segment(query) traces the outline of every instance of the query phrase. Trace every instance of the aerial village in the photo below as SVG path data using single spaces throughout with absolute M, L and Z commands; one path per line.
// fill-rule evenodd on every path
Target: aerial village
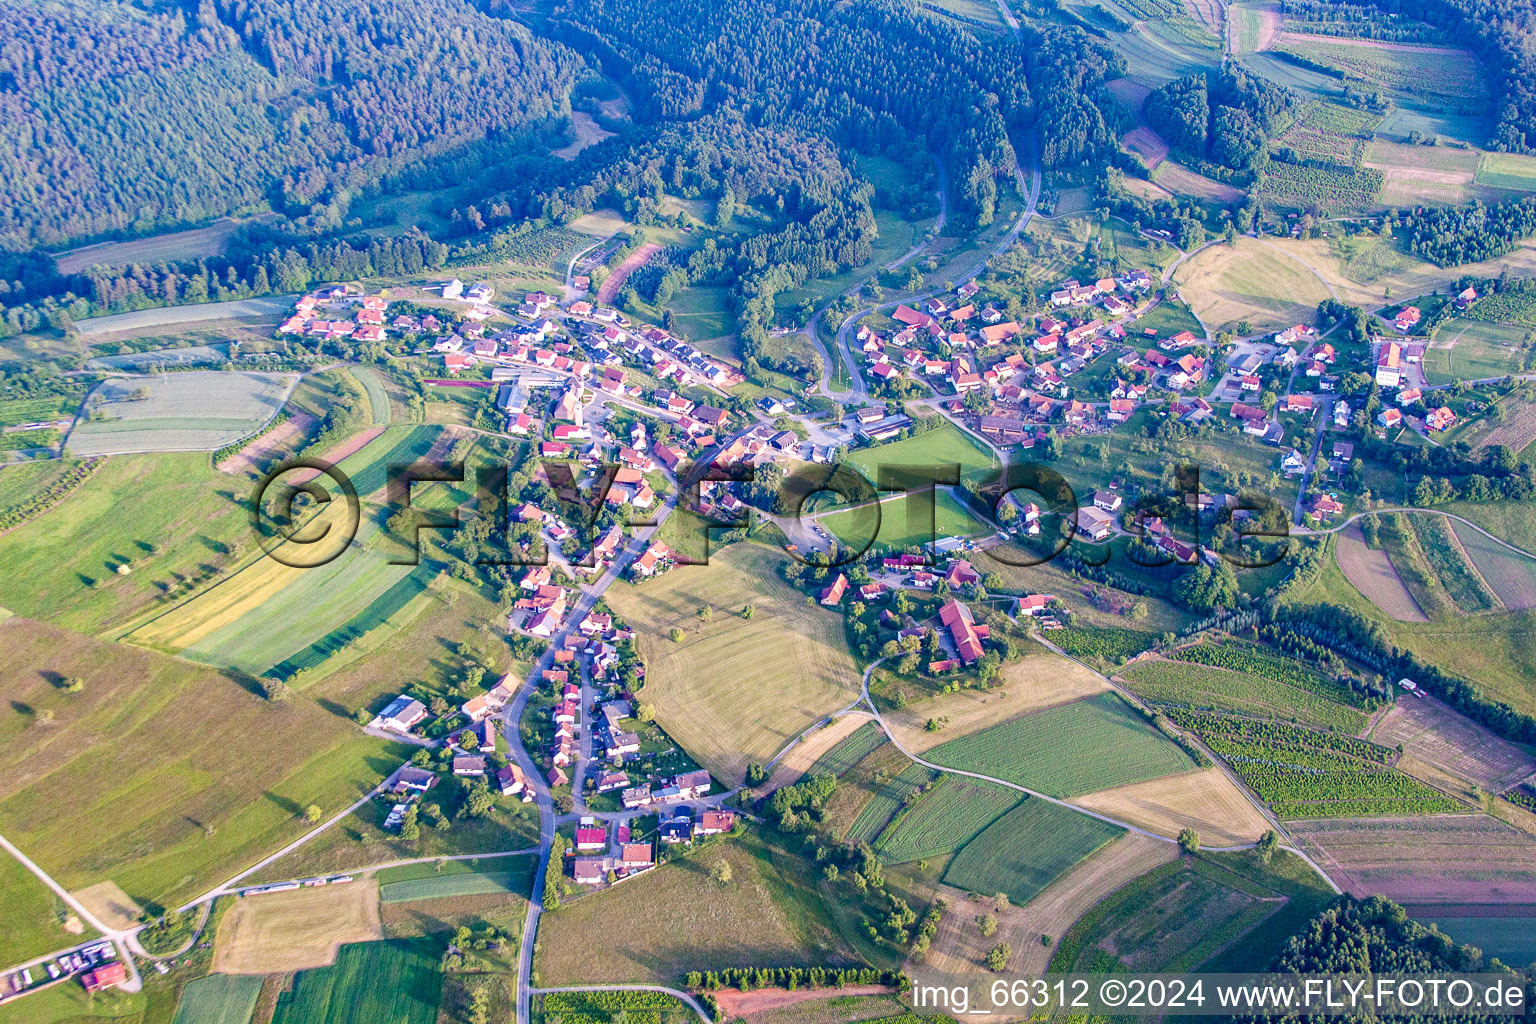
M 1090 283 L 1066 281 L 1048 294 L 1048 310 L 1031 319 L 1008 319 L 992 304 L 977 307 L 975 282 L 893 310 L 884 331 L 861 322 L 845 342 L 862 365 L 870 396 L 816 431 L 788 429 L 796 399 L 767 396 L 750 405 L 729 396 L 744 379 L 737 370 L 655 325 L 635 322 L 613 307 L 531 291 L 501 309 L 489 284 L 449 280 L 439 287 L 457 313 L 392 312 L 387 300 L 336 287 L 301 297 L 279 333 L 323 340 L 381 341 L 393 332 L 414 338 L 444 372 L 428 385 L 491 389 L 506 435 L 533 440 L 540 459 L 577 466 L 568 479 L 547 481 L 571 504 L 612 465 L 602 502 L 641 515 L 674 498 L 686 463 L 833 463 L 847 448 L 904 438 L 915 428 L 902 400 L 925 395 L 936 411 L 1009 458 L 1054 438 L 1106 433 L 1150 403 L 1192 427 L 1224 413 L 1241 432 L 1276 448 L 1278 473 L 1317 480 L 1348 471 L 1352 442 L 1337 440 L 1313 454 L 1285 446 L 1284 416 L 1312 417 L 1320 401 L 1330 401 L 1336 429 L 1352 423 L 1349 403 L 1332 397 L 1339 381 L 1336 348 L 1306 324 L 1238 342 L 1218 358 L 1205 338 L 1186 330 L 1163 337 L 1135 322 L 1159 301 L 1156 281 L 1140 269 Z M 633 545 L 625 571 L 632 581 L 663 575 L 680 561 L 666 544 L 613 523 L 589 538 L 557 508 L 524 501 L 510 511 L 551 556 L 523 573 L 507 634 L 545 642 L 565 633 L 540 689 L 542 770 L 552 790 L 614 809 L 655 816 L 651 836 L 664 845 L 728 833 L 734 819 L 697 765 L 639 771 L 643 730 L 661 731 L 635 719 L 636 694 L 619 680 L 625 664 L 643 681 L 628 629 L 582 596 Z M 984 592 L 982 572 L 962 556 L 977 540 L 946 536 L 935 543 L 940 565 L 924 554 L 894 553 L 817 581 L 810 595 L 826 608 L 880 601 L 897 592 L 937 596 L 914 615 L 883 608 L 879 619 L 902 651 L 923 651 L 930 675 L 972 671 L 986 658 L 992 631 L 962 598 Z M 532 800 L 532 786 L 515 759 L 498 755 L 496 729 L 512 705 L 517 681 L 507 678 L 442 715 L 402 693 L 369 722 L 369 728 L 423 742 L 449 742 L 447 772 L 520 802 Z M 1444 431 L 1456 422 L 1450 408 L 1425 404 L 1422 343 L 1385 336 L 1373 346 L 1374 382 L 1391 396 L 1374 419 L 1381 433 L 1408 426 L 1425 433 Z M 1216 551 L 1178 539 L 1163 518 L 1130 509 L 1113 487 L 1090 493 L 1073 512 L 1076 536 L 1092 544 L 1130 533 L 1182 563 L 1217 564 Z M 626 820 L 613 828 L 584 815 L 572 843 L 572 875 L 580 885 L 608 885 L 656 864 L 654 850 Z M 409 830 L 416 807 L 440 775 L 421 765 L 403 770 L 393 783 L 385 830 Z M 1053 594 L 1016 597 L 1009 614 L 1050 631 L 1070 615 Z M 740 518 L 749 507 L 738 484 L 706 482 L 698 487 L 703 512 Z M 1037 538 L 1049 511 L 1010 495 L 1014 508 L 997 537 Z M 1345 511 L 1345 503 L 1320 488 L 1307 500 L 1304 514 L 1321 523 Z M 1383 319 L 1397 336 L 1414 333 L 1422 312 L 1410 305 Z M 1199 494 L 1197 515 L 1237 509 L 1236 495 Z M 1470 287 L 1453 300 L 1460 310 L 1478 299 Z M 513 326 L 490 330 L 491 319 L 512 320 Z M 1259 395 L 1286 392 L 1266 407 Z

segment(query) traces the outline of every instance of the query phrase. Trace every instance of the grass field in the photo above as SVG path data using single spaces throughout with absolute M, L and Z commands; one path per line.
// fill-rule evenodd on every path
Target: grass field
M 385 881 L 381 876 L 379 894 L 382 903 L 393 903 L 417 900 L 502 893 L 525 895 L 530 892 L 536 858 L 530 857 L 497 858 L 484 861 L 477 870 L 455 871 L 427 874 L 416 877 Z M 448 862 L 453 865 L 467 862 Z
M 13 712 L 0 718 L 0 766 L 8 783 L 0 792 L 0 828 L 65 885 L 76 888 L 110 878 L 137 901 L 173 904 L 194 895 L 309 828 L 298 813 L 311 802 L 333 812 L 358 797 L 403 760 L 405 748 L 364 736 L 351 723 L 304 699 L 273 707 L 227 675 L 138 649 L 92 640 L 18 616 L 0 623 L 0 643 L 9 655 L 0 667 L 0 690 Z M 65 695 L 57 681 L 73 677 L 84 680 L 83 692 Z M 55 713 L 51 725 L 33 724 L 42 708 Z
M 850 464 L 866 476 L 872 485 L 878 485 L 880 466 L 902 467 L 909 466 L 931 467 L 952 464 L 960 465 L 961 479 L 985 480 L 997 467 L 997 460 L 987 449 L 946 420 L 940 427 L 905 439 L 858 449 L 849 453 L 845 464 Z
M 1257 239 L 1239 238 L 1236 246 L 1215 245 L 1195 255 L 1174 274 L 1182 296 L 1198 316 L 1215 330 L 1246 320 L 1254 331 L 1312 322 L 1317 303 L 1328 297 L 1327 289 L 1307 267 Z
M 541 921 L 534 963 L 535 984 L 544 986 L 630 982 L 676 985 L 689 970 L 709 970 L 745 964 L 828 965 L 852 963 L 847 948 L 838 937 L 821 895 L 813 888 L 814 867 L 750 833 L 744 839 L 724 845 L 702 857 L 677 860 L 654 870 L 643 880 L 614 887 L 564 905 Z M 732 882 L 723 886 L 710 876 L 710 866 L 718 859 L 732 866 Z
M 1476 171 L 1476 179 L 1479 183 L 1500 188 L 1528 191 L 1536 190 L 1536 158 L 1516 154 L 1488 152 L 1484 153 Z
M 271 320 L 274 325 L 283 314 L 291 308 L 297 296 L 287 295 L 191 305 L 169 306 L 79 320 L 75 325 L 86 340 L 99 336 L 124 332 L 143 333 L 153 328 L 168 333 L 175 329 L 228 320 Z
M 0 857 L 0 919 L 7 923 L 0 935 L 0 963 L 15 964 L 83 940 L 87 937 L 87 929 L 42 882 L 9 854 Z M 64 925 L 67 919 L 76 930 L 71 932 Z
M 1013 904 L 1022 906 L 1068 869 L 1123 832 L 1114 826 L 1039 799 L 1029 798 L 967 843 L 955 857 L 944 874 L 945 883 L 987 896 L 1005 892 Z
M 925 502 L 916 495 L 897 495 L 879 503 L 880 522 L 872 542 L 899 548 L 930 544 L 947 537 L 975 537 L 987 532 L 985 526 L 972 516 L 966 508 L 945 489 L 933 494 L 931 533 L 927 522 L 928 510 Z M 874 505 L 841 511 L 824 517 L 818 521 L 835 537 L 856 550 L 870 543 L 869 533 L 874 525 Z
M 221 919 L 215 945 L 214 969 L 229 974 L 269 974 L 336 964 L 338 951 L 344 944 L 365 942 L 383 937 L 379 915 L 379 888 L 373 878 L 362 878 L 350 883 L 243 897 Z
M 1505 607 L 1512 610 L 1525 610 L 1536 606 L 1536 561 L 1512 551 L 1490 540 L 1487 536 L 1459 522 L 1450 521 L 1450 528 L 1479 575 L 1487 584 Z
M 1186 771 L 1194 766 L 1185 753 L 1139 718 L 1117 695 L 1106 694 L 1030 714 L 934 748 L 925 756 L 935 763 L 981 773 L 1022 785 L 1056 797 L 1065 797 Z
M 290 375 L 195 371 L 146 377 L 108 379 L 97 387 L 87 399 L 87 409 L 105 419 L 81 419 L 71 432 L 66 444 L 70 452 L 77 455 L 117 454 L 164 450 L 215 450 L 259 429 L 279 411 L 297 379 Z M 135 398 L 143 389 L 148 397 Z
M 1476 106 L 1486 101 L 1487 84 L 1475 57 L 1470 51 L 1295 33 L 1282 33 L 1276 46 L 1281 52 L 1297 54 L 1310 62 L 1327 66 L 1343 77 L 1365 88 L 1377 87 L 1393 94 L 1404 105 L 1455 110 L 1460 105 Z
M 815 759 L 803 772 L 803 777 L 829 773 L 841 778 L 856 764 L 885 741 L 885 735 L 877 724 L 869 720 L 849 719 L 853 727 L 852 731 Z
M 654 705 L 657 722 L 718 779 L 739 783 L 749 762 L 765 763 L 785 743 L 827 713 L 849 702 L 858 692 L 859 675 L 846 646 L 840 617 L 811 604 L 778 576 L 783 552 L 757 544 L 737 544 L 712 557 L 710 566 L 685 566 L 644 585 L 618 585 L 608 590 L 608 602 L 636 629 L 638 646 L 648 671 L 641 699 Z M 667 634 L 676 626 L 686 634 L 681 642 L 672 642 Z M 701 621 L 697 611 L 707 605 L 713 611 L 709 622 Z M 756 614 L 749 620 L 738 614 L 749 603 Z M 763 650 L 774 650 L 774 658 L 763 658 Z
M 988 691 L 965 690 L 939 695 L 902 709 L 885 709 L 885 721 L 906 748 L 920 754 L 938 744 L 984 730 L 1030 712 L 1063 704 L 1104 691 L 1109 686 L 1099 675 L 1076 663 L 1047 652 L 1039 652 L 1004 665 L 997 684 Z M 930 717 L 943 723 L 943 729 L 929 732 L 925 726 Z
M 173 1024 L 248 1024 L 255 1010 L 257 1000 L 261 992 L 263 981 L 259 976 L 211 974 L 188 983 L 183 989 Z
M 954 775 L 946 775 L 891 827 L 881 834 L 875 848 L 892 864 L 948 854 L 962 846 L 1017 803 L 1022 795 L 1015 790 Z
M 437 1017 L 443 979 L 438 967 L 438 939 L 357 943 L 343 947 L 334 966 L 303 971 L 294 978 L 292 989 L 279 996 L 272 1024 L 431 1024 Z
M 1528 331 L 1522 327 L 1457 318 L 1453 318 L 1439 326 L 1425 354 L 1424 367 L 1426 378 L 1433 384 L 1448 383 L 1453 380 L 1498 377 L 1522 372 L 1529 349 Z

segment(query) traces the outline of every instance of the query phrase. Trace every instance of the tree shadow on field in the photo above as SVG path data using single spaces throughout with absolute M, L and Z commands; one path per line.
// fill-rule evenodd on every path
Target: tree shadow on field
M 303 809 L 297 802 L 289 798 L 281 796 L 271 791 L 266 791 L 262 794 L 267 799 L 281 808 L 291 816 L 298 816 Z

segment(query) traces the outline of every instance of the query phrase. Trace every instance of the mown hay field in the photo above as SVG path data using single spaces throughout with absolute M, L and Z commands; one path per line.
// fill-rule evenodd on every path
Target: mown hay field
M 1150 727 L 1115 694 L 1106 694 L 1030 714 L 933 748 L 925 756 L 934 763 L 988 775 L 1060 798 L 1191 770 L 1195 765 L 1180 748 Z
M 76 455 L 116 454 L 166 450 L 215 450 L 258 430 L 281 409 L 298 378 L 291 375 L 231 372 L 191 372 L 142 377 L 109 379 L 98 386 L 87 399 L 86 409 L 104 419 L 81 419 L 71 432 L 66 445 Z M 134 397 L 146 391 L 148 397 Z
M 944 874 L 945 883 L 986 896 L 1002 892 L 1016 905 L 1024 905 L 1050 883 L 1124 831 L 1114 826 L 1036 797 L 1026 800 L 963 846 Z
M 173 1024 L 248 1024 L 252 1017 L 263 985 L 262 977 L 247 975 L 211 974 L 188 983 L 182 990 Z
M 432 1024 L 437 1018 L 443 980 L 438 964 L 438 938 L 356 943 L 343 948 L 333 965 L 301 972 L 294 978 L 292 988 L 279 997 L 273 1019 L 274 1024 Z
M 713 556 L 708 566 L 681 566 L 655 580 L 638 585 L 620 584 L 608 590 L 608 601 L 637 631 L 637 643 L 648 670 L 640 699 L 654 705 L 657 722 L 714 776 L 733 784 L 743 779 L 748 762 L 765 763 L 787 742 L 824 715 L 849 703 L 859 692 L 859 673 L 845 642 L 841 617 L 813 604 L 778 575 L 784 553 L 759 544 L 736 544 Z M 683 630 L 681 643 L 668 638 L 672 628 Z M 740 614 L 746 604 L 754 606 L 751 620 Z M 698 611 L 709 606 L 711 619 L 702 622 Z
M 1312 323 L 1319 302 L 1329 297 L 1326 287 L 1306 266 L 1258 239 L 1239 238 L 1235 246 L 1216 244 L 1191 257 L 1174 275 L 1181 295 L 1203 322 L 1217 330 L 1246 320 L 1254 331 Z
M 1479 183 L 1500 188 L 1529 191 L 1536 190 L 1536 158 L 1516 154 L 1488 152 L 1484 153 L 1475 178 Z
M 215 943 L 214 969 L 220 973 L 258 975 L 300 970 L 336 963 L 338 951 L 345 944 L 382 939 L 378 887 L 374 878 L 361 878 L 350 883 L 241 897 L 220 921 Z
M 1075 798 L 1073 803 L 1173 839 L 1185 828 L 1193 828 L 1201 835 L 1203 843 L 1214 846 L 1239 845 L 1255 841 L 1271 828 L 1269 822 L 1230 778 L 1218 768 L 1212 767 L 1205 770 L 1109 789 Z
M 951 774 L 942 776 L 939 782 L 879 837 L 876 848 L 885 859 L 894 864 L 947 854 L 956 850 L 1013 807 L 1023 797 L 1017 790 Z
M 67 887 L 77 888 L 110 879 L 137 902 L 179 905 L 308 829 L 299 812 L 311 803 L 335 812 L 365 793 L 405 758 L 410 748 L 364 736 L 351 722 L 301 698 L 279 706 L 263 700 L 234 677 L 130 646 L 101 642 L 19 616 L 0 623 L 0 645 L 9 655 L 0 666 L 0 695 L 18 712 L 0 718 L 0 829 Z M 83 681 L 80 693 L 64 694 L 57 681 L 74 677 Z M 55 716 L 46 728 L 32 724 L 43 709 Z
M 859 715 L 846 715 L 804 737 L 774 768 L 773 775 L 762 787 L 764 791 L 771 791 L 796 782 L 802 778 L 825 773 L 841 777 L 866 755 L 885 742 L 885 737 L 879 726 L 867 717 Z
M 71 912 L 66 919 L 61 916 L 61 902 L 48 888 L 18 861 L 7 854 L 0 858 L 0 920 L 6 921 L 6 928 L 0 932 L 0 960 L 7 964 L 20 963 L 83 940 L 87 937 L 82 923 Z M 72 932 L 64 927 L 63 920 L 72 920 L 76 931 Z

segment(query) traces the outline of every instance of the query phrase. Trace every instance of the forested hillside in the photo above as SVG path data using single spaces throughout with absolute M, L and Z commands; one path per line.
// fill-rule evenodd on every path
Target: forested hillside
M 300 207 L 332 202 L 333 192 L 496 131 L 547 116 L 561 106 L 581 62 L 564 48 L 534 38 L 517 23 L 493 18 L 458 0 L 401 0 L 280 3 L 275 0 L 204 1 L 192 16 L 178 6 L 146 7 L 110 0 L 52 2 L 0 0 L 0 178 L 0 247 L 17 249 L 115 233 L 136 233 L 208 219 L 267 199 Z

